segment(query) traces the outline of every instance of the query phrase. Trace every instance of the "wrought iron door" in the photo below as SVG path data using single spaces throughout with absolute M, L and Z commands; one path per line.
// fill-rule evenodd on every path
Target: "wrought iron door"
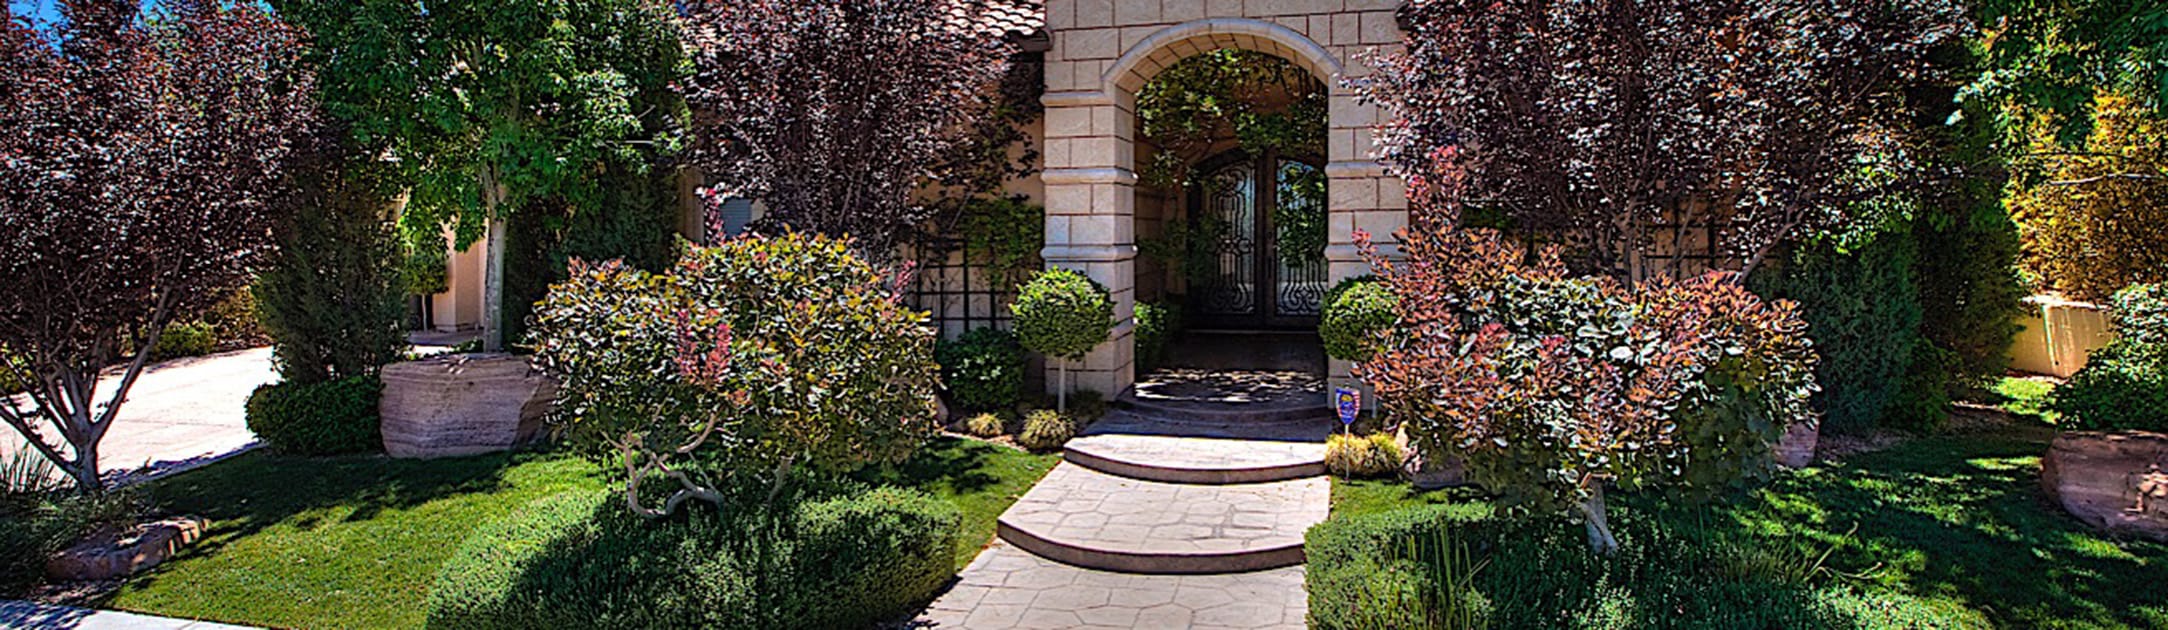
M 1326 208 L 1322 171 L 1312 163 L 1268 154 L 1260 157 L 1235 154 L 1206 163 L 1191 193 L 1189 229 L 1212 264 L 1192 272 L 1190 296 L 1197 323 L 1207 327 L 1264 329 L 1315 327 L 1329 282 L 1322 252 Z M 1306 251 L 1281 250 L 1282 244 L 1296 246 Z

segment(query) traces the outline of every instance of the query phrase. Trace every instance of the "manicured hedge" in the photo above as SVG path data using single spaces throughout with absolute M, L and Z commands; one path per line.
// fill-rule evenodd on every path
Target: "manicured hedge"
M 752 506 L 722 512 L 700 503 L 671 518 L 649 522 L 626 512 L 616 495 L 584 490 L 545 498 L 477 530 L 441 568 L 428 601 L 428 628 L 861 628 L 906 615 L 930 599 L 953 573 L 960 517 L 956 506 L 920 493 L 884 488 L 859 495 L 786 506 Z
M 273 448 L 288 453 L 315 455 L 376 451 L 382 448 L 378 407 L 383 385 L 375 376 L 359 376 L 325 383 L 307 384 L 284 382 L 258 387 L 246 404 L 246 419 L 249 429 Z
M 1345 283 L 1331 292 L 1332 300 L 1325 303 L 1326 307 L 1320 321 L 1319 330 L 1326 354 L 1337 359 L 1359 361 L 1369 359 L 1377 335 L 1393 325 L 1397 317 L 1395 310 L 1397 299 L 1385 284 L 1375 280 L 1367 282 Z
M 1474 625 L 1501 628 L 1989 628 L 1976 613 L 1888 592 L 1855 590 L 1820 571 L 1810 548 L 1730 541 L 1706 532 L 1661 528 L 1651 519 L 1613 512 L 1623 547 L 1615 556 L 1601 557 L 1588 552 L 1579 526 L 1561 519 L 1522 522 L 1498 518 L 1472 518 L 1456 506 L 1437 505 L 1330 520 L 1310 530 L 1306 539 L 1310 627 L 1318 630 L 1447 628 Z
M 1013 332 L 987 327 L 969 330 L 952 341 L 940 341 L 935 345 L 934 360 L 940 367 L 949 398 L 959 408 L 970 411 L 1013 410 L 1020 399 L 1024 380 L 1026 355 Z

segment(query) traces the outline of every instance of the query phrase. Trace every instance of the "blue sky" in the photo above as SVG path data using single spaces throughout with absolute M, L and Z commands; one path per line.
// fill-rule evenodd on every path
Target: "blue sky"
M 58 19 L 60 14 L 59 4 L 61 0 L 7 0 L 12 15 L 29 14 L 36 23 L 48 23 Z M 156 6 L 156 0 L 145 0 L 145 6 Z

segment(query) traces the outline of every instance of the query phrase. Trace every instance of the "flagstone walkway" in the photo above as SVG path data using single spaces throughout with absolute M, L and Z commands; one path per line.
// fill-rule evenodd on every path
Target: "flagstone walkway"
M 1127 409 L 1116 411 L 1069 444 L 1063 461 L 999 518 L 999 539 L 960 574 L 957 583 L 917 619 L 917 627 L 988 629 L 1021 628 L 1301 628 L 1307 611 L 1302 546 L 1304 532 L 1329 515 L 1330 483 L 1323 475 L 1323 442 L 1336 425 L 1321 397 L 1286 397 L 1263 404 L 1253 400 L 1221 407 L 1147 396 L 1125 399 Z

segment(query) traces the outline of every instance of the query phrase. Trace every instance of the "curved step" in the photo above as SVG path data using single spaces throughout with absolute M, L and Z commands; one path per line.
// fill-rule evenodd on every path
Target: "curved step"
M 1329 404 L 1288 401 L 1251 404 L 1209 403 L 1159 398 L 1129 394 L 1119 400 L 1135 413 L 1164 419 L 1224 423 L 1265 424 L 1296 424 L 1335 420 L 1336 412 Z
M 1239 485 L 1194 485 L 1149 481 L 1107 474 L 1072 463 L 1062 463 L 999 518 L 997 532 L 1004 541 L 1046 558 L 1086 568 L 1142 574 L 1202 574 L 1247 572 L 1290 566 L 1303 563 L 1303 533 L 1328 515 L 1330 484 L 1324 477 Z
M 1159 435 L 1140 435 L 1108 433 L 1084 436 L 1071 440 L 1064 449 L 1064 460 L 1101 472 L 1129 478 L 1171 483 L 1216 485 L 1272 482 L 1325 475 L 1323 444 L 1311 442 L 1273 442 Z

